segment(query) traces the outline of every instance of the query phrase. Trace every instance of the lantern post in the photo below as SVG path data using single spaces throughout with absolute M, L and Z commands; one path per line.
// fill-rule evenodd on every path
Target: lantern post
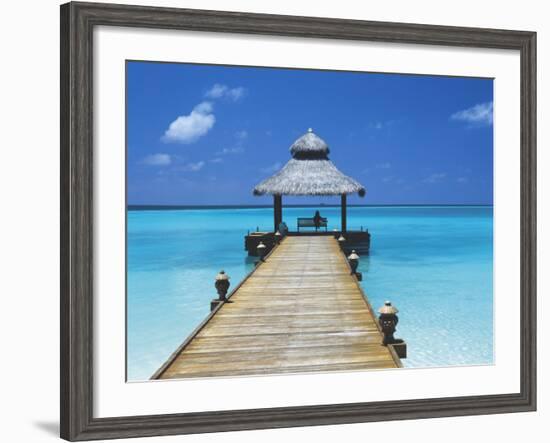
M 387 346 L 392 346 L 400 358 L 406 358 L 407 353 L 406 350 L 407 349 L 405 341 L 401 339 L 397 339 L 393 336 L 396 330 L 396 326 L 399 320 L 396 314 L 400 311 L 389 301 L 386 301 L 382 307 L 378 310 L 379 314 L 379 322 L 380 328 L 383 334 L 383 340 L 382 345 Z
M 218 294 L 218 298 L 211 301 L 211 311 L 213 311 L 218 305 L 223 303 L 227 301 L 226 297 L 230 284 L 230 277 L 222 270 L 215 276 L 215 287 Z

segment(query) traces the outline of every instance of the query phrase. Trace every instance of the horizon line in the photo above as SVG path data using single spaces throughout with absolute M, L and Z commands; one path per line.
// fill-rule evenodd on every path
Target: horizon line
M 274 205 L 266 204 L 261 205 L 257 204 L 216 204 L 194 205 L 139 204 L 126 204 L 127 210 L 159 210 L 182 209 L 245 209 L 268 208 L 272 208 Z M 347 207 L 493 207 L 493 204 L 485 203 L 444 204 L 432 203 L 402 203 L 398 204 L 348 204 Z M 334 207 L 339 208 L 340 204 L 288 204 L 282 206 L 291 208 L 312 207 Z

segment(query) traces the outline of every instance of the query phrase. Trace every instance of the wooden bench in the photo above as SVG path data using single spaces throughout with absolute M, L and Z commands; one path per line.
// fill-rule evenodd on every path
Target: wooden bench
M 313 217 L 309 218 L 297 218 L 297 229 L 299 233 L 301 226 L 302 228 L 307 227 L 314 227 L 317 231 L 319 227 L 324 227 L 326 232 L 327 230 L 327 219 L 325 218 L 321 218 L 318 225 L 315 224 L 315 221 Z

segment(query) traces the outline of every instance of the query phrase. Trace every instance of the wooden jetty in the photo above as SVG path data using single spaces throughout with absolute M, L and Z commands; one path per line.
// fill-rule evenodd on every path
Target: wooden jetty
M 402 367 L 393 346 L 382 346 L 383 337 L 374 313 L 356 278 L 350 271 L 349 263 L 334 236 L 318 235 L 314 236 L 287 236 L 270 254 L 232 293 L 227 301 L 217 306 L 208 317 L 151 378 L 156 379 L 199 377 L 360 370 Z

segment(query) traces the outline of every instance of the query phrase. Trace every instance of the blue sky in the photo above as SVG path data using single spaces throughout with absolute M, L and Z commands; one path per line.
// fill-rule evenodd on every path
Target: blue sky
M 368 191 L 364 198 L 350 197 L 350 204 L 493 204 L 493 80 L 487 79 L 220 66 L 142 62 L 127 62 L 127 175 L 129 204 L 180 205 L 271 204 L 271 196 L 256 197 L 251 194 L 254 185 L 275 172 L 290 158 L 289 146 L 310 127 L 327 142 L 331 150 L 330 158 L 341 171 L 362 183 Z M 285 202 L 299 204 L 338 203 L 334 198 L 312 197 L 308 198 L 285 198 Z

